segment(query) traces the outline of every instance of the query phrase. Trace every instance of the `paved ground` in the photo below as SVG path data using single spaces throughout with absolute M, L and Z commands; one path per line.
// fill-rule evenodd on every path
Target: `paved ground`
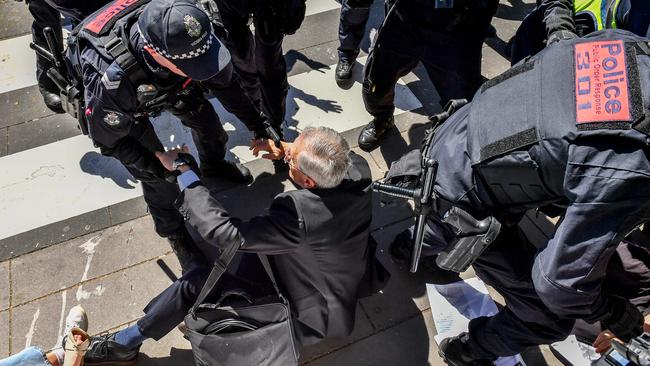
M 119 166 L 100 156 L 67 116 L 51 114 L 43 105 L 35 85 L 33 57 L 27 47 L 30 22 L 25 5 L 11 0 L 0 0 L 0 193 L 0 358 L 15 353 L 30 344 L 48 348 L 57 344 L 66 311 L 79 302 L 90 315 L 90 333 L 98 333 L 118 329 L 134 322 L 142 315 L 141 309 L 155 295 L 171 283 L 158 264 L 162 261 L 178 273 L 179 267 L 166 242 L 155 235 L 138 186 Z M 347 91 L 338 90 L 333 82 L 332 67 L 336 62 L 338 7 L 334 0 L 308 0 L 308 17 L 298 33 L 286 39 L 285 48 L 292 88 L 287 118 L 287 132 L 297 131 L 307 125 L 328 125 L 343 133 L 355 150 L 369 161 L 375 178 L 382 178 L 388 164 L 408 149 L 419 144 L 428 115 L 439 111 L 438 96 L 421 68 L 403 78 L 403 85 L 398 91 L 400 114 L 396 117 L 398 130 L 382 148 L 368 155 L 355 147 L 359 129 L 371 118 L 363 111 L 359 83 Z M 440 280 L 424 274 L 412 275 L 404 268 L 393 263 L 383 251 L 393 236 L 411 223 L 411 208 L 405 204 L 381 209 L 376 201 L 372 233 L 380 244 L 382 260 L 392 270 L 392 280 L 385 292 L 363 300 L 358 305 L 356 329 L 350 337 L 329 341 L 302 351 L 302 363 L 310 365 L 441 365 L 433 337 L 435 331 L 423 283 Z M 273 175 L 272 165 L 266 161 L 252 159 L 244 147 L 248 135 L 237 120 L 223 111 L 215 100 L 230 135 L 230 157 L 246 163 L 257 179 L 250 187 L 235 187 L 208 181 L 215 193 L 235 216 L 246 218 L 263 211 L 275 194 L 293 188 L 289 182 Z M 525 13 L 532 8 L 533 0 L 502 0 L 497 17 L 493 21 L 498 35 L 487 40 L 484 50 L 483 75 L 490 78 L 505 70 L 509 64 L 500 54 Z M 176 331 L 159 342 L 146 342 L 142 350 L 140 365 L 192 365 L 188 342 Z M 187 131 L 177 128 L 172 118 L 164 115 L 155 122 L 161 139 L 170 146 L 187 140 Z M 525 355 L 529 365 L 558 364 L 546 348 L 532 350 Z M 377 0 L 368 29 L 371 34 L 381 21 L 382 4 Z M 529 226 L 530 235 L 540 235 L 535 226 Z M 357 67 L 356 81 L 361 81 L 361 67 Z

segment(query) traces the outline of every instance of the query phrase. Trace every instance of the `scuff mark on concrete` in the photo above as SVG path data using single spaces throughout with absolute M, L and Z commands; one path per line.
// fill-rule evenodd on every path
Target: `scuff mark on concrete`
M 65 312 L 67 305 L 67 291 L 64 290 L 62 293 L 62 302 L 59 325 L 57 342 L 56 343 L 53 347 L 54 348 L 58 347 L 62 345 L 62 341 L 65 336 L 63 334 L 65 319 Z
M 95 236 L 79 246 L 82 250 L 87 256 L 86 266 L 80 282 L 83 282 L 87 280 L 89 269 L 95 253 L 97 245 L 101 242 L 101 235 L 102 234 Z M 87 299 L 91 297 L 91 292 L 85 291 L 83 289 L 83 285 L 80 285 L 77 290 L 76 295 L 76 299 L 79 303 L 82 299 Z
M 28 332 L 25 337 L 26 341 L 25 348 L 27 348 L 31 346 L 32 339 L 34 334 L 36 323 L 40 315 L 40 306 L 35 313 Z

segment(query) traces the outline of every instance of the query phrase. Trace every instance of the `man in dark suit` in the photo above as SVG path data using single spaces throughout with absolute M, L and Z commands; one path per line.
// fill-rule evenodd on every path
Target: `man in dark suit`
M 372 210 L 371 195 L 371 174 L 367 162 L 360 156 L 350 151 L 347 143 L 336 131 L 323 127 L 305 129 L 294 143 L 282 143 L 282 147 L 275 147 L 271 141 L 257 140 L 253 148 L 256 155 L 261 151 L 268 151 L 263 157 L 274 159 L 284 158 L 289 166 L 289 176 L 300 189 L 279 194 L 272 202 L 267 214 L 245 221 L 233 218 L 210 193 L 187 164 L 178 160 L 178 151 L 156 154 L 166 168 L 181 171 L 177 181 L 182 192 L 176 203 L 179 210 L 189 224 L 210 244 L 216 248 L 226 248 L 234 240 L 241 242 L 240 251 L 267 255 L 279 286 L 291 305 L 296 339 L 303 345 L 309 345 L 328 337 L 348 335 L 353 330 L 356 304 L 368 262 L 375 259 L 368 244 Z M 120 332 L 99 338 L 93 338 L 86 356 L 86 364 L 114 361 L 128 362 L 136 359 L 140 344 L 147 338 L 160 339 L 182 321 L 198 295 L 210 269 L 204 266 L 188 272 L 152 301 L 145 310 L 146 315 L 134 325 Z M 237 281 L 237 287 L 249 287 L 253 283 L 259 283 L 256 270 L 250 269 L 250 255 L 235 269 L 229 268 L 231 281 Z

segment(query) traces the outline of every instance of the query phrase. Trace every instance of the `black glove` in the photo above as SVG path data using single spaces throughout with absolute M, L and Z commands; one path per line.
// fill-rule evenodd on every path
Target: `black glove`
M 547 45 L 549 45 L 560 41 L 567 40 L 577 38 L 576 34 L 570 31 L 566 30 L 561 30 L 553 32 L 548 38 L 547 43 Z
M 642 334 L 643 330 L 644 318 L 640 311 L 627 300 L 619 297 L 612 296 L 608 300 L 608 304 L 611 309 L 606 319 L 602 320 L 602 329 L 608 329 L 619 338 L 625 342 L 628 342 L 629 340 Z

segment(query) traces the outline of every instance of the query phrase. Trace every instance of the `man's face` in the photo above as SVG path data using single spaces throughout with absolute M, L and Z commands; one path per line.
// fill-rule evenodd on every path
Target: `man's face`
M 285 153 L 285 160 L 289 166 L 289 176 L 291 180 L 301 187 L 309 189 L 315 187 L 315 182 L 309 177 L 300 170 L 298 166 L 298 158 L 300 154 L 304 148 L 304 141 L 301 134 L 290 146 Z

